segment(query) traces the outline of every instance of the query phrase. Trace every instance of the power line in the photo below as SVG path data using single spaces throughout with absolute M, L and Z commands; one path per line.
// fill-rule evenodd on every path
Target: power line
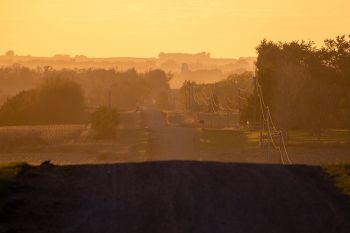
M 269 108 L 265 103 L 262 93 L 262 89 L 259 83 L 257 78 L 255 79 L 256 83 L 256 90 L 259 100 L 260 100 L 261 112 L 264 122 L 266 122 L 268 135 L 273 146 L 276 150 L 278 150 L 282 164 L 286 164 L 283 157 L 285 156 L 287 158 L 287 162 L 292 165 L 292 162 L 289 155 L 285 145 L 285 139 L 284 139 L 282 131 L 278 131 L 272 119 L 271 113 Z M 279 146 L 277 146 L 274 140 L 274 136 L 277 134 L 279 137 L 281 142 Z M 272 129 L 271 131 L 270 123 L 273 129 L 274 133 L 273 135 L 272 133 Z M 265 113 L 266 110 L 266 115 Z

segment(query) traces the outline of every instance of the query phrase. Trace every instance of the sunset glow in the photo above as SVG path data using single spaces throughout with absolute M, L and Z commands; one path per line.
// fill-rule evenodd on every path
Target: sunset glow
M 336 0 L 329 2 L 312 0 L 308 1 L 296 0 L 269 0 L 265 1 L 255 0 L 248 1 L 238 0 L 223 0 L 219 1 L 201 0 L 179 1 L 167 0 L 101 0 L 97 1 L 75 0 L 2 0 L 0 4 L 0 26 L 1 30 L 0 47 L 1 54 L 12 48 L 17 54 L 27 55 L 50 56 L 57 53 L 76 54 L 82 54 L 99 57 L 120 56 L 153 57 L 157 56 L 159 52 L 181 52 L 194 53 L 202 51 L 210 52 L 213 57 L 223 57 L 256 56 L 255 48 L 263 38 L 282 41 L 300 39 L 309 39 L 320 43 L 323 39 L 349 32 L 350 17 L 348 13 L 350 6 L 349 0 Z

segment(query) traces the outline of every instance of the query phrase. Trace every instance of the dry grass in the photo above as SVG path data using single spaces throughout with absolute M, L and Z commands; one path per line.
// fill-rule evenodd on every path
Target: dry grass
M 255 162 L 264 163 L 272 163 L 279 162 L 279 153 L 271 148 L 269 152 L 259 146 L 259 131 L 245 131 L 222 129 L 202 129 L 198 130 L 199 134 L 201 154 L 203 159 L 206 157 L 212 160 L 221 160 L 237 162 L 244 162 L 251 163 Z M 322 141 L 316 142 L 310 138 L 304 138 L 309 135 L 303 133 L 298 135 L 293 132 L 291 135 L 291 142 L 287 147 L 288 152 L 291 159 L 294 164 L 322 165 L 344 163 L 350 163 L 350 145 L 341 141 L 346 139 L 346 131 L 337 131 L 337 133 L 327 133 Z
M 28 166 L 26 163 L 18 162 L 14 163 L 8 163 L 0 164 L 0 211 L 8 198 L 10 185 L 14 183 L 15 182 L 17 177 L 21 172 L 22 170 Z
M 128 128 L 118 129 L 115 138 L 108 140 L 95 140 L 91 138 L 82 137 L 84 131 L 80 134 L 69 129 L 67 133 L 62 132 L 56 139 L 52 137 L 48 141 L 43 140 L 41 136 L 49 133 L 43 129 L 35 133 L 26 133 L 26 127 L 24 127 L 22 132 L 20 128 L 16 129 L 19 135 L 12 131 L 8 132 L 9 138 L 4 133 L 2 137 L 7 139 L 7 141 L 0 141 L 0 162 L 25 161 L 31 164 L 39 164 L 45 160 L 49 160 L 56 164 L 80 164 L 103 163 L 109 163 L 133 161 L 144 161 L 149 138 L 148 131 L 144 129 Z M 80 132 L 79 128 L 75 129 Z
M 289 133 L 289 138 L 288 142 L 290 145 L 297 146 L 327 146 L 325 147 L 334 146 L 338 147 L 341 146 L 349 146 L 350 144 L 350 134 L 348 130 L 344 129 L 328 129 L 323 131 L 319 139 L 317 134 L 312 135 L 308 132 L 300 130 L 291 130 Z
M 133 111 L 122 113 L 120 118 L 121 124 L 116 134 L 115 138 L 107 140 L 94 140 L 92 132 L 88 125 L 58 125 L 36 126 L 22 126 L 0 127 L 0 162 L 25 161 L 31 164 L 39 164 L 43 161 L 50 160 L 54 163 L 61 164 L 103 163 L 131 161 L 139 161 L 144 159 L 148 142 L 148 132 L 145 128 L 140 128 L 140 113 Z
M 350 164 L 340 164 L 336 165 L 333 165 L 323 166 L 323 168 L 326 173 L 333 181 L 336 187 L 341 190 L 344 194 L 348 196 L 350 203 Z
M 259 147 L 259 132 L 246 131 L 232 130 L 210 129 L 199 129 L 200 140 L 202 148 L 216 149 L 225 149 L 229 148 L 234 149 L 240 148 L 238 149 L 244 148 Z
M 0 127 L 0 151 L 4 152 L 19 151 L 41 147 L 49 145 L 67 143 L 69 142 L 83 140 L 84 138 L 84 133 L 87 129 L 87 125 L 46 125 L 44 126 L 16 126 Z

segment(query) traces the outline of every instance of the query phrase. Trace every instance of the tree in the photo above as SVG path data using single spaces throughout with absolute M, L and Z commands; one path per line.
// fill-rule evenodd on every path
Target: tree
M 0 67 L 0 86 L 1 92 L 0 101 L 6 97 L 11 96 L 15 93 L 25 90 L 36 88 L 48 79 L 61 79 L 73 81 L 81 88 L 80 92 L 83 92 L 86 105 L 92 107 L 108 105 L 110 95 L 112 107 L 129 110 L 134 109 L 138 105 L 151 102 L 155 99 L 163 92 L 169 94 L 170 90 L 168 83 L 172 75 L 159 70 L 153 70 L 143 73 L 138 73 L 134 68 L 126 71 L 119 71 L 115 69 L 93 69 L 93 68 L 77 70 L 78 69 L 66 69 L 56 70 L 49 66 L 32 69 L 18 65 L 13 65 L 8 67 Z
M 44 81 L 39 87 L 37 91 L 38 93 L 38 105 L 37 103 L 38 120 L 42 123 L 49 124 L 60 123 L 78 123 L 82 121 L 84 116 L 84 97 L 83 92 L 80 86 L 75 82 L 69 79 L 56 77 L 52 77 Z
M 13 97 L 8 99 L 0 108 L 0 125 L 15 125 L 38 124 L 56 124 L 81 123 L 84 119 L 84 98 L 80 86 L 71 80 L 58 78 L 50 78 L 37 88 L 27 91 L 23 91 Z
M 31 90 L 29 91 L 23 91 L 19 93 L 13 97 L 8 99 L 0 108 L 0 125 L 21 125 L 32 124 L 36 121 L 36 117 L 35 112 L 37 100 L 37 94 L 35 90 Z
M 15 55 L 15 54 L 13 50 L 10 50 L 6 52 L 5 55 L 5 56 L 10 57 L 16 56 Z
M 267 41 L 263 40 L 257 49 L 258 53 L 257 65 L 257 76 L 262 88 L 263 96 L 272 113 L 273 118 L 281 129 L 286 130 L 297 128 L 307 129 L 312 133 L 317 132 L 320 137 L 323 128 L 338 127 L 344 127 L 350 118 L 349 108 L 350 104 L 349 84 L 350 76 L 350 41 L 344 36 L 340 36 L 333 40 L 325 40 L 325 47 L 316 48 L 313 42 L 295 41 L 287 43 Z
M 334 68 L 335 72 L 333 72 L 337 74 L 337 81 L 335 85 L 337 90 L 336 92 L 338 95 L 337 97 L 339 101 L 337 108 L 339 111 L 339 115 L 336 117 L 343 122 L 349 130 L 349 134 L 350 132 L 350 77 L 350 35 L 347 36 L 344 35 L 336 37 L 335 39 L 329 39 L 325 40 L 325 46 L 322 51 L 324 57 L 330 67 Z

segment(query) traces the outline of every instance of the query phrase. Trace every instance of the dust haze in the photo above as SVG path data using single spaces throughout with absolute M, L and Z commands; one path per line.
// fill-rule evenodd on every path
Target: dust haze
M 349 3 L 341 0 L 326 4 L 314 1 L 225 1 L 132 1 L 43 1 L 5 0 L 0 6 L 1 41 L 0 46 L 0 232 L 10 233 L 67 232 L 160 232 L 168 233 L 199 232 L 238 233 L 273 232 L 350 233 L 350 38 L 347 27 L 350 22 L 348 14 Z

